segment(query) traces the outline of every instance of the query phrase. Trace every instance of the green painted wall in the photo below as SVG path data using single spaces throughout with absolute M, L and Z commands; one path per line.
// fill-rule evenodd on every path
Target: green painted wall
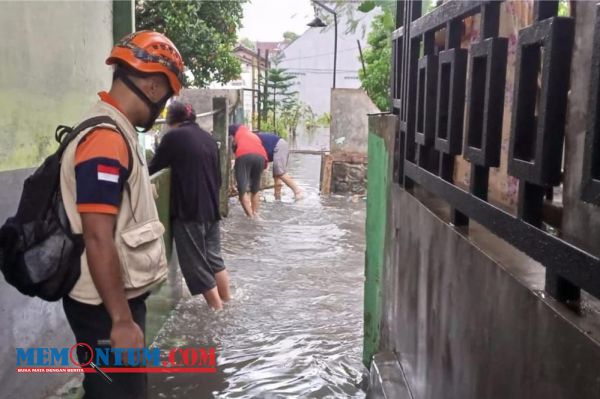
M 228 131 L 228 120 L 229 112 L 228 101 L 226 97 L 214 97 L 212 100 L 212 109 L 218 112 L 213 115 L 213 134 L 219 145 L 219 154 L 221 166 L 221 178 L 222 182 L 220 190 L 220 213 L 222 217 L 227 217 L 229 209 L 229 186 L 231 166 L 230 157 L 230 147 Z
M 60 124 L 73 125 L 95 101 L 97 92 L 108 87 L 111 80 L 111 69 L 103 63 L 113 44 L 112 0 L 90 2 L 78 1 L 61 2 L 23 1 L 1 2 L 0 26 L 7 40 L 0 41 L 0 108 L 2 115 L 0 122 L 0 171 L 32 167 L 38 165 L 42 159 L 56 148 L 53 137 L 56 126 Z
M 381 307 L 381 281 L 383 273 L 385 243 L 387 226 L 388 199 L 391 180 L 391 158 L 393 142 L 390 138 L 390 133 L 393 133 L 394 118 L 387 115 L 374 115 L 369 117 L 368 154 L 367 189 L 367 204 L 366 237 L 367 241 L 365 267 L 364 308 L 364 332 L 363 363 L 369 368 L 373 355 L 378 352 L 380 337 Z
M 113 0 L 113 39 L 116 44 L 121 38 L 135 30 L 135 6 L 133 0 Z
M 174 282 L 174 278 L 179 278 L 176 270 L 172 270 L 178 266 L 170 261 L 173 247 L 173 242 L 171 224 L 170 207 L 171 172 L 169 168 L 154 174 L 151 178 L 152 182 L 155 186 L 158 196 L 155 200 L 159 215 L 159 219 L 165 228 L 164 240 L 170 269 L 167 282 L 161 285 L 147 300 L 147 307 L 146 334 L 147 344 L 151 344 L 162 326 L 168 317 L 169 313 L 175 306 L 181 295 L 178 288 L 180 286 Z

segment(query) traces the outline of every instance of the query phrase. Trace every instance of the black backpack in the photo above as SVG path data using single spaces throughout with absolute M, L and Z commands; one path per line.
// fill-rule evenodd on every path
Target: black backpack
M 80 276 L 80 259 L 84 250 L 84 243 L 82 235 L 72 233 L 61 196 L 60 181 L 61 158 L 67 146 L 82 131 L 101 124 L 110 124 L 118 130 L 116 122 L 108 116 L 98 116 L 84 121 L 74 128 L 60 126 L 56 129 L 55 138 L 60 144 L 56 152 L 45 159 L 42 165 L 30 176 L 25 180 L 16 215 L 8 219 L 0 229 L 0 268 L 7 282 L 17 288 L 21 293 L 31 296 L 36 296 L 48 301 L 57 301 L 69 293 Z

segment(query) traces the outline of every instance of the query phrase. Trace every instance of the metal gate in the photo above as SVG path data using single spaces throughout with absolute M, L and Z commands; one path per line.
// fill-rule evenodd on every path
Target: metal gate
M 422 16 L 422 1 L 397 1 L 397 27 L 393 35 L 392 87 L 393 111 L 399 118 L 395 163 L 395 180 L 410 191 L 419 186 L 450 204 L 453 225 L 464 226 L 472 219 L 546 267 L 546 291 L 560 301 L 578 301 L 581 288 L 600 299 L 600 262 L 598 258 L 543 228 L 543 206 L 552 188 L 561 185 L 563 170 L 563 148 L 575 27 L 574 18 L 557 16 L 559 1 L 536 1 L 533 6 L 533 24 L 520 30 L 517 45 L 510 127 L 510 141 L 507 149 L 508 173 L 519 180 L 516 212 L 510 212 L 491 203 L 488 199 L 489 171 L 500 164 L 506 76 L 508 39 L 499 35 L 501 1 L 448 1 Z M 600 136 L 596 114 L 599 106 L 600 44 L 600 28 L 596 22 L 592 78 L 590 83 L 589 122 L 586 134 L 586 151 L 581 184 L 581 200 L 598 205 L 600 201 Z M 461 44 L 463 19 L 477 15 L 480 23 L 478 38 L 465 49 Z M 470 165 L 469 189 L 459 187 L 454 180 L 455 161 L 460 154 Z

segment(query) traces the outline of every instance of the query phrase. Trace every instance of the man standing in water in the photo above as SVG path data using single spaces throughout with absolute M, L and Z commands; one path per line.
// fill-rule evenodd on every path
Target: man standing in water
M 273 162 L 274 194 L 276 200 L 281 200 L 281 191 L 284 182 L 294 193 L 294 196 L 297 201 L 302 198 L 302 192 L 294 180 L 287 172 L 287 167 L 289 155 L 289 147 L 287 141 L 275 134 L 260 132 L 258 135 L 267 153 L 269 162 Z
M 173 221 L 173 230 L 180 266 L 187 285 L 192 295 L 202 294 L 210 307 L 216 310 L 222 309 L 222 302 L 230 299 L 228 274 L 221 255 L 220 236 L 219 190 L 222 183 L 218 147 L 216 142 L 210 134 L 199 127 L 195 121 L 196 115 L 191 105 L 178 102 L 174 102 L 168 106 L 166 121 L 171 129 L 164 137 L 157 148 L 155 156 L 150 163 L 149 168 L 151 174 L 170 166 L 172 174 L 171 197 L 171 213 Z
M 262 172 L 268 166 L 268 158 L 265 150 L 259 137 L 243 125 L 235 124 L 229 126 L 229 134 L 232 138 L 232 143 L 235 156 L 235 175 L 237 183 L 239 199 L 242 206 L 247 216 L 253 218 L 258 216 L 259 205 L 260 199 L 259 195 Z

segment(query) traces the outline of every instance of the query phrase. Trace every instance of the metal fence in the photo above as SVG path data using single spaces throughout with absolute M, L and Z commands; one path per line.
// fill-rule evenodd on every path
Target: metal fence
M 600 298 L 600 263 L 599 259 L 544 229 L 542 209 L 550 189 L 561 184 L 564 140 L 575 26 L 574 18 L 558 16 L 558 1 L 536 1 L 533 5 L 533 23 L 519 31 L 515 67 L 508 153 L 508 173 L 519 180 L 516 212 L 510 212 L 488 201 L 489 170 L 500 165 L 506 75 L 508 39 L 499 35 L 501 1 L 448 1 L 422 16 L 422 1 L 401 1 L 397 3 L 397 29 L 393 32 L 392 79 L 393 113 L 399 117 L 394 178 L 410 192 L 416 184 L 450 204 L 453 224 L 464 227 L 472 219 L 546 267 L 546 291 L 560 301 L 579 300 L 580 288 Z M 600 51 L 594 52 L 586 149 L 582 186 L 582 200 L 600 205 L 600 136 L 596 114 L 599 104 Z M 464 19 L 476 15 L 479 20 L 479 36 L 468 48 L 460 47 Z M 457 186 L 453 180 L 456 159 L 460 154 L 470 165 L 470 181 L 468 190 Z M 600 29 L 597 24 L 595 48 L 600 47 Z M 440 45 L 440 34 L 444 43 Z

